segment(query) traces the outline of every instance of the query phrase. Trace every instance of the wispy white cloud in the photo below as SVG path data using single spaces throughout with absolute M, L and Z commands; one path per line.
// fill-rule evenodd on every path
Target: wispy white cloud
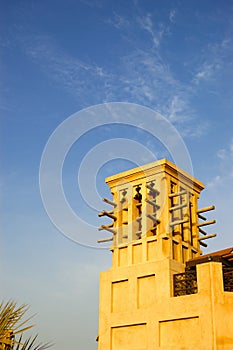
M 232 168 L 233 170 L 233 138 L 226 148 L 222 148 L 217 152 L 217 156 L 224 164 L 225 165 L 230 165 Z
M 228 145 L 224 148 L 219 149 L 216 156 L 217 157 L 218 171 L 218 175 L 216 175 L 212 180 L 211 179 L 207 185 L 210 189 L 211 188 L 217 185 L 222 185 L 226 183 L 228 187 L 230 182 L 232 188 L 233 186 L 233 138 Z
M 124 16 L 120 15 L 115 12 L 114 11 L 113 17 L 108 19 L 106 22 L 111 25 L 117 29 L 125 30 L 126 29 L 130 26 L 130 21 Z
M 47 74 L 48 78 L 59 83 L 60 86 L 68 92 L 79 98 L 81 103 L 84 105 L 88 104 L 86 96 L 88 96 L 89 102 L 94 103 L 96 102 L 106 87 L 107 81 L 110 77 L 104 67 L 92 62 L 85 61 L 73 56 L 69 55 L 54 44 L 49 37 L 33 37 L 23 39 L 23 45 L 26 52 L 37 65 Z
M 231 39 L 224 39 L 218 44 L 212 44 L 208 46 L 208 53 L 199 54 L 199 63 L 193 71 L 193 77 L 188 81 L 183 81 L 175 75 L 164 56 L 161 46 L 162 41 L 166 39 L 167 35 L 170 31 L 170 26 L 174 21 L 176 14 L 176 10 L 171 8 L 166 23 L 156 23 L 156 19 L 150 14 L 142 15 L 135 14 L 132 18 L 126 17 L 118 13 L 114 13 L 107 23 L 114 27 L 127 41 L 126 49 L 124 53 L 116 55 L 114 65 L 110 61 L 101 66 L 89 60 L 82 60 L 78 57 L 71 56 L 59 48 L 48 38 L 36 37 L 26 41 L 25 46 L 27 54 L 43 69 L 50 78 L 60 83 L 61 87 L 79 99 L 84 106 L 97 103 L 113 101 L 127 101 L 142 104 L 155 109 L 166 117 L 174 124 L 180 127 L 180 132 L 185 136 L 197 137 L 206 132 L 207 128 L 206 124 L 194 123 L 197 118 L 197 114 L 191 102 L 192 96 L 196 93 L 203 83 L 215 78 L 216 73 L 223 69 L 226 53 L 230 50 Z M 131 33 L 135 29 L 141 33 L 136 39 Z M 147 41 L 143 39 L 148 35 Z
M 220 175 L 216 175 L 215 177 L 210 180 L 207 184 L 207 188 L 209 188 L 209 189 L 214 187 L 217 186 L 222 183 L 222 177 Z
M 200 69 L 195 75 L 194 79 L 195 83 L 199 84 L 200 82 L 204 80 L 208 80 L 212 78 L 217 68 L 218 67 L 213 64 L 205 63 L 200 67 Z
M 199 84 L 203 82 L 211 82 L 215 81 L 219 78 L 219 74 L 223 72 L 225 69 L 229 70 L 230 66 L 233 68 L 233 63 L 231 58 L 233 53 L 232 44 L 232 38 L 228 37 L 224 38 L 219 42 L 212 43 L 207 46 L 200 55 L 200 64 L 197 65 L 196 71 L 194 75 L 193 81 L 195 84 Z
M 172 96 L 171 100 L 167 108 L 167 114 L 170 121 L 176 123 L 174 122 L 178 122 L 187 121 L 188 118 L 191 118 L 190 114 L 190 110 L 188 110 L 187 105 L 187 103 L 182 96 L 177 95 L 173 95 L 175 96 Z
M 174 23 L 175 18 L 176 14 L 176 10 L 175 9 L 171 9 L 173 10 L 170 10 L 169 17 L 170 22 L 173 23 Z
M 147 14 L 146 16 L 138 17 L 137 20 L 141 28 L 149 33 L 152 39 L 153 44 L 155 47 L 159 47 L 161 41 L 164 35 L 168 30 L 162 23 L 158 24 L 156 29 L 155 30 L 155 25 L 153 20 L 151 14 Z
M 169 67 L 160 56 L 156 48 L 150 48 L 146 50 L 138 49 L 131 51 L 120 58 L 118 63 L 114 70 L 107 67 L 100 66 L 92 62 L 83 61 L 78 58 L 69 55 L 61 50 L 48 38 L 37 37 L 23 42 L 27 53 L 35 63 L 39 65 L 49 78 L 58 82 L 62 87 L 85 103 L 96 103 L 113 101 L 126 101 L 140 103 L 155 109 L 166 116 L 173 123 L 183 123 L 190 119 L 191 111 L 188 101 L 188 88 L 175 79 Z

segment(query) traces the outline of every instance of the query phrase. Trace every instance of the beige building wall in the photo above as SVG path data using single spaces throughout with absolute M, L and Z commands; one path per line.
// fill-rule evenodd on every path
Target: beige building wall
M 169 259 L 158 261 L 139 262 L 131 265 L 112 268 L 108 271 L 101 273 L 100 284 L 99 339 L 99 350 L 134 350 L 138 349 L 143 350 L 161 349 L 172 350 L 196 349 L 211 350 L 228 350 L 233 349 L 233 293 L 223 291 L 222 264 L 217 262 L 210 262 L 197 265 L 197 279 L 198 293 L 175 297 L 173 295 L 173 283 L 172 274 L 183 270 L 181 265 Z M 145 241 L 142 245 L 149 242 Z M 133 243 L 130 249 L 134 247 Z

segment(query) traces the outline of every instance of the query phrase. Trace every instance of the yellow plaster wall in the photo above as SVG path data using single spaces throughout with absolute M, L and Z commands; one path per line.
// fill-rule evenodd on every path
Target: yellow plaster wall
M 165 259 L 161 261 L 133 264 L 128 266 L 112 268 L 105 272 L 101 273 L 99 330 L 99 350 L 109 349 L 114 350 L 150 350 L 154 349 L 165 350 L 228 350 L 233 349 L 233 293 L 223 291 L 222 272 L 221 263 L 211 262 L 197 265 L 197 273 L 198 293 L 179 297 L 173 297 L 173 284 L 172 274 L 182 271 L 183 266 L 175 261 Z
M 190 317 L 178 319 L 171 319 L 167 320 L 159 321 L 159 347 L 166 347 L 177 346 L 177 344 L 182 344 L 183 347 L 188 347 L 191 345 L 198 345 L 200 340 L 199 337 L 193 337 L 192 334 L 198 334 L 200 330 L 199 319 L 198 315 L 197 317 Z M 189 331 L 192 330 L 192 332 Z
M 155 274 L 151 274 L 153 275 L 149 275 L 137 277 L 137 307 L 138 309 L 145 308 L 150 308 L 151 306 L 154 302 L 154 298 L 156 291 L 156 281 Z
M 147 339 L 148 341 L 146 325 L 144 322 L 144 324 L 124 325 L 125 326 L 113 327 L 111 329 L 111 350 L 147 350 Z

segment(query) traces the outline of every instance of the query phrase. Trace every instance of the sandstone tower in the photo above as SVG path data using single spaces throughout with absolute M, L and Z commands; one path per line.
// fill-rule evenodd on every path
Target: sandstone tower
M 104 209 L 99 215 L 112 219 L 110 223 L 100 226 L 99 230 L 107 230 L 111 236 L 99 240 L 99 242 L 112 241 L 112 267 L 107 271 L 100 274 L 99 332 L 99 350 L 153 350 L 157 349 L 170 350 L 194 350 L 233 349 L 233 248 L 202 256 L 202 247 L 207 247 L 206 240 L 217 235 L 207 233 L 205 229 L 216 221 L 206 219 L 205 212 L 213 210 L 214 206 L 198 209 L 198 200 L 204 185 L 200 182 L 165 159 L 109 177 L 105 180 L 110 187 L 113 199 L 103 199 L 110 207 L 109 211 Z

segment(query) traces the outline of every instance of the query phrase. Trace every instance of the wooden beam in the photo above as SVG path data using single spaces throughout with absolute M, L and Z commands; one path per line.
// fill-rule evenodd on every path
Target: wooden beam
M 176 196 L 180 196 L 188 193 L 186 192 L 188 191 L 183 190 L 185 191 L 182 191 L 174 193 L 169 194 L 169 198 L 175 197 Z
M 179 220 L 171 222 L 170 225 L 171 226 L 179 225 L 180 224 L 189 222 L 189 219 L 185 219 L 183 220 Z
M 198 214 L 201 213 L 213 210 L 215 209 L 215 206 L 213 205 L 211 206 L 207 206 L 209 207 L 202 208 L 197 211 Z
M 108 237 L 110 238 L 105 238 L 97 240 L 97 243 L 102 243 L 106 242 L 113 241 L 113 237 Z
M 174 206 L 169 209 L 169 211 L 172 211 L 184 208 L 185 207 L 187 207 L 188 203 L 183 203 L 185 204 L 179 204 L 181 205 Z
M 157 223 L 161 223 L 160 222 L 155 216 L 151 214 L 147 214 L 146 216 L 152 220 Z
M 203 229 L 199 228 L 199 232 L 205 235 L 207 235 L 207 231 L 206 233 Z
M 231 254 L 224 255 L 221 257 L 226 258 L 232 257 L 233 259 L 233 253 L 229 253 Z
M 209 220 L 211 221 L 207 221 L 202 223 L 197 224 L 197 227 L 200 227 L 212 224 L 215 224 L 216 222 L 216 220 Z
M 106 230 L 114 234 L 115 236 L 117 232 L 117 231 L 113 229 L 112 229 L 110 225 L 101 225 L 98 229 L 99 231 L 104 230 Z
M 145 201 L 158 209 L 161 207 L 156 204 L 156 199 L 154 200 L 146 199 Z
M 205 243 L 201 241 L 199 242 L 200 244 L 201 245 L 205 247 L 207 247 L 209 246 Z
M 103 201 L 115 207 L 118 205 L 114 202 L 106 198 L 102 198 Z
M 117 218 L 113 213 L 112 211 L 106 211 L 104 210 L 98 214 L 99 217 L 106 216 L 114 220 L 115 222 L 117 219 Z
M 146 185 L 147 188 L 153 192 L 157 193 L 155 194 L 158 195 L 161 193 L 155 188 L 154 189 L 154 185 L 153 187 L 150 183 L 149 185 Z
M 210 234 L 210 235 L 198 238 L 199 241 L 202 241 L 207 239 L 212 238 L 217 236 L 217 234 Z
M 203 215 L 199 214 L 198 213 L 198 218 L 199 218 L 205 221 L 207 220 Z

